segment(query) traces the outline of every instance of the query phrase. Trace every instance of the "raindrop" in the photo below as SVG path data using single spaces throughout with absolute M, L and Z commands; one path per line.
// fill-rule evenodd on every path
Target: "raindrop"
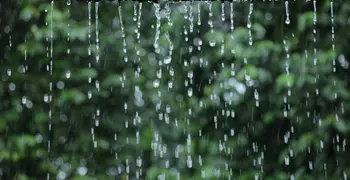
M 168 56 L 164 58 L 164 64 L 168 64 L 171 63 L 171 58 L 172 57 Z
M 91 99 L 92 97 L 92 92 L 90 91 L 88 91 L 88 99 Z
M 27 100 L 27 98 L 28 97 L 24 96 L 22 98 L 22 104 L 26 104 Z
M 210 40 L 209 43 L 209 44 L 211 47 L 215 47 L 216 43 L 214 40 Z
M 88 40 L 89 38 L 88 42 L 89 40 L 88 54 L 90 57 L 91 53 L 91 1 L 88 1 Z
M 312 170 L 313 170 L 313 165 L 311 161 L 309 161 L 309 169 Z
M 155 39 L 153 45 L 155 49 L 156 54 L 157 53 L 160 53 L 159 42 L 158 43 L 160 33 L 161 19 L 160 14 L 159 10 L 160 12 L 160 5 L 157 3 L 153 3 L 153 4 L 155 8 L 155 15 L 157 19 L 156 24 L 156 30 Z
M 259 107 L 259 94 L 257 90 L 255 88 L 254 95 L 256 102 L 256 107 Z
M 99 3 L 97 0 L 95 3 L 95 17 L 96 33 L 96 52 L 97 50 L 96 55 L 96 62 L 99 63 L 100 56 L 99 51 L 99 30 L 98 21 L 99 23 L 98 15 Z
M 136 163 L 137 167 L 141 167 L 142 165 L 142 160 L 140 156 L 138 156 L 136 160 Z
M 67 69 L 65 76 L 66 74 L 66 78 L 69 79 L 71 76 L 71 72 L 68 70 Z
M 12 73 L 11 69 L 9 69 L 7 70 L 7 74 L 9 77 L 13 74 Z
M 188 74 L 188 78 L 192 79 L 193 77 L 193 71 L 189 71 Z
M 44 102 L 48 103 L 49 101 L 49 96 L 50 95 L 46 94 L 44 96 Z
M 58 89 L 63 89 L 65 84 L 63 83 L 65 82 L 59 81 L 58 81 L 56 85 Z
M 251 27 L 252 25 L 251 18 L 253 11 L 254 5 L 252 1 L 250 3 L 249 9 L 248 20 L 247 25 L 249 37 L 249 45 L 251 46 L 253 43 L 252 34 Z
M 233 6 L 233 2 L 231 2 L 230 5 L 230 29 L 232 33 L 234 29 L 234 24 L 233 13 L 234 11 Z
M 187 161 L 187 166 L 188 168 L 192 168 L 192 160 L 190 155 L 187 156 L 187 160 L 186 163 Z
M 85 175 L 88 171 L 89 170 L 85 167 L 79 167 L 77 170 L 78 174 L 81 175 Z
M 289 10 L 288 3 L 289 5 L 289 1 L 285 1 L 285 6 L 286 14 L 286 18 L 285 22 L 286 24 L 290 24 Z
M 15 84 L 11 82 L 9 85 L 9 89 L 10 91 L 14 91 L 16 89 L 16 85 Z
M 285 162 L 285 165 L 288 166 L 289 166 L 290 162 L 290 160 L 289 156 L 288 156 L 284 158 Z
M 160 84 L 159 80 L 154 80 L 153 82 L 153 86 L 154 88 L 158 88 L 159 86 L 159 82 Z
M 188 88 L 188 95 L 190 98 L 193 94 L 193 92 L 192 88 Z

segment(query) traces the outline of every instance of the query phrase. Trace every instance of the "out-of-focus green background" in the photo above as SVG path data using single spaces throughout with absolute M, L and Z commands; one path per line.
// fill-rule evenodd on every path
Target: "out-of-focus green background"
M 250 2 L 232 2 L 233 32 L 231 26 L 230 3 L 215 2 L 211 4 L 197 2 L 159 3 L 159 19 L 156 15 L 157 4 L 142 2 L 140 21 L 139 16 L 140 3 L 124 2 L 119 5 L 104 0 L 98 4 L 98 49 L 96 45 L 96 3 L 91 1 L 91 25 L 89 29 L 88 2 L 73 1 L 67 5 L 66 1 L 23 0 L 19 1 L 0 1 L 0 179 L 85 179 L 202 179 L 319 179 L 346 179 L 350 172 L 349 140 L 350 124 L 349 119 L 350 97 L 348 64 L 350 35 L 350 2 L 338 0 L 334 1 L 334 52 L 332 48 L 331 4 L 329 0 L 317 1 L 315 26 L 313 1 L 289 2 L 290 25 L 285 23 L 286 13 L 284 2 L 255 2 L 250 20 L 253 44 L 249 46 L 249 30 L 247 26 Z M 50 59 L 53 63 L 51 75 Z M 91 55 L 87 52 L 91 45 Z M 289 69 L 285 66 L 289 60 Z M 53 87 L 50 93 L 50 81 Z

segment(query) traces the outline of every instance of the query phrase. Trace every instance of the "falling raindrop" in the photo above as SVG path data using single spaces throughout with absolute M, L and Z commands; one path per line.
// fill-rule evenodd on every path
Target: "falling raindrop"
M 334 7 L 333 0 L 331 0 L 330 4 L 331 10 L 331 27 L 332 25 L 331 30 L 332 46 L 333 53 L 335 50 L 335 43 L 334 41 L 335 37 L 334 22 Z M 334 57 L 333 60 L 333 72 L 336 72 L 335 59 Z
M 200 26 L 201 24 L 201 2 L 198 2 L 197 6 L 197 10 L 198 12 L 197 13 L 198 17 L 197 15 L 198 19 L 197 17 L 198 21 L 197 19 L 197 25 Z
M 192 160 L 190 155 L 188 155 L 187 158 L 187 166 L 188 168 L 192 168 Z
M 211 47 L 215 47 L 216 43 L 214 40 L 210 40 L 209 43 L 209 44 Z
M 159 82 L 160 84 L 159 80 L 154 80 L 153 82 L 153 86 L 154 88 L 158 88 L 159 86 Z
M 141 167 L 142 165 L 142 160 L 140 156 L 138 157 L 137 158 L 136 163 L 137 167 Z
M 193 93 L 193 89 L 191 87 L 189 88 L 188 89 L 188 96 L 191 97 L 192 97 Z
M 98 16 L 99 17 L 98 15 L 99 3 L 97 0 L 95 3 L 95 17 L 96 31 L 95 29 L 96 33 L 96 62 L 99 63 L 100 56 L 99 51 L 99 28 L 98 24 L 99 22 Z
M 11 69 L 9 69 L 7 70 L 7 74 L 9 77 L 13 74 L 12 73 Z
M 156 53 L 160 53 L 159 42 L 158 43 L 160 32 L 161 21 L 160 12 L 160 5 L 157 3 L 153 3 L 153 4 L 155 8 L 155 15 L 157 20 L 156 23 L 156 30 L 155 39 L 153 45 Z
M 256 102 L 256 107 L 259 107 L 259 94 L 257 90 L 255 88 L 254 95 Z
M 71 76 L 71 73 L 68 69 L 65 74 L 65 75 L 68 80 Z
M 172 57 L 168 56 L 164 58 L 164 64 L 170 64 L 171 62 L 171 58 Z
M 234 11 L 233 6 L 233 2 L 231 2 L 230 5 L 230 26 L 231 34 L 233 32 L 234 28 L 234 24 L 233 13 Z
M 254 6 L 253 2 L 252 1 L 250 2 L 249 11 L 247 25 L 249 37 L 249 45 L 251 46 L 253 44 L 252 33 L 251 29 L 252 25 L 251 18 L 253 12 Z
M 313 31 L 313 35 L 314 51 L 314 65 L 316 65 L 318 60 L 317 56 L 316 41 L 316 37 L 317 29 L 316 31 L 317 19 L 317 15 L 316 0 L 313 0 L 314 11 L 313 24 L 314 26 Z
M 285 1 L 285 5 L 286 15 L 285 23 L 288 24 L 290 24 L 289 10 L 289 6 L 287 5 L 289 5 L 289 1 Z
M 91 1 L 88 1 L 88 42 L 89 40 L 88 54 L 90 57 L 91 53 Z
M 225 21 L 225 2 L 222 2 L 221 7 L 221 12 L 222 12 L 221 16 L 221 20 L 224 21 Z
M 120 27 L 122 32 L 123 44 L 123 45 L 124 61 L 127 62 L 128 62 L 128 57 L 126 56 L 127 52 L 126 36 L 125 33 L 123 22 L 122 10 L 122 6 L 118 6 L 119 19 L 120 23 Z
M 47 97 L 49 98 L 48 101 L 51 102 L 52 100 L 52 84 L 53 66 L 53 18 L 54 4 L 54 0 L 52 0 L 51 3 L 51 10 L 50 8 L 51 14 L 50 31 L 50 80 L 49 87 L 50 95 Z M 51 105 L 50 105 L 48 114 L 49 116 L 49 131 L 51 131 L 52 121 L 52 112 Z M 50 154 L 51 150 L 51 138 L 48 142 L 48 151 Z

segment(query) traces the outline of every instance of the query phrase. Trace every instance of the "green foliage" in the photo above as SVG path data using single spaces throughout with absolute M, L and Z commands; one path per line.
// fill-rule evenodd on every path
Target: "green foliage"
M 69 6 L 64 1 L 55 1 L 51 10 L 51 4 L 36 0 L 26 0 L 12 3 L 0 3 L 0 56 L 0 179 L 46 179 L 49 173 L 50 178 L 79 180 L 96 179 L 163 179 L 225 179 L 229 176 L 233 179 L 290 179 L 292 175 L 296 179 L 340 179 L 350 174 L 349 151 L 347 147 L 350 125 L 348 121 L 350 102 L 348 60 L 350 3 L 334 1 L 335 50 L 332 49 L 331 18 L 330 1 L 317 1 L 317 22 L 314 26 L 313 2 L 289 1 L 290 25 L 285 24 L 285 4 L 281 2 L 254 2 L 251 30 L 247 26 L 247 15 L 249 11 L 249 2 L 233 3 L 233 28 L 231 31 L 230 2 L 225 3 L 225 19 L 222 21 L 221 2 L 213 2 L 211 17 L 208 3 L 193 2 L 168 4 L 172 14 L 167 18 L 167 3 L 161 3 L 159 34 L 156 34 L 157 22 L 154 5 L 149 2 L 142 2 L 142 14 L 138 25 L 139 3 L 122 2 L 119 15 L 119 6 L 107 1 L 99 2 L 98 25 L 96 29 L 96 3 L 91 3 L 91 27 L 89 23 L 88 3 L 75 1 Z M 158 35 L 159 50 L 155 49 L 155 39 Z M 249 29 L 254 43 L 249 45 Z M 213 23 L 213 29 L 209 24 L 210 19 Z

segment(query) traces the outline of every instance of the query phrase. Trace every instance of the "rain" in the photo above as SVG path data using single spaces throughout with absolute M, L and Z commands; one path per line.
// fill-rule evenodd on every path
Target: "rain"
M 349 111 L 350 106 L 349 53 L 350 3 L 345 1 L 322 0 L 282 1 L 250 1 L 244 0 L 222 1 L 126 1 L 122 0 L 106 1 L 51 0 L 46 2 L 28 1 L 10 3 L 0 2 L 0 122 L 0 179 L 74 179 L 118 179 L 125 180 L 148 179 L 168 180 L 193 179 L 256 179 L 346 179 L 350 172 L 350 162 L 347 141 L 350 132 Z

